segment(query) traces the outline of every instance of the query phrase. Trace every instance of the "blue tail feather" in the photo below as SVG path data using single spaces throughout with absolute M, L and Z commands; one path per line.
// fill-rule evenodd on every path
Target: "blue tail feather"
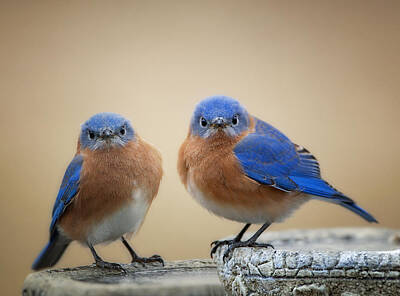
M 68 246 L 70 242 L 70 240 L 60 235 L 57 230 L 52 236 L 50 240 L 37 257 L 32 265 L 32 270 L 39 270 L 45 268 L 54 266 L 58 261 Z
M 373 223 L 378 223 L 378 222 L 373 216 L 363 209 L 353 202 L 354 203 L 341 202 L 338 204 L 344 207 L 357 214 L 363 218 L 367 221 Z
M 322 179 L 318 178 L 303 177 L 295 176 L 290 176 L 290 179 L 297 184 L 299 191 L 322 198 L 321 199 L 325 201 L 338 204 L 344 207 L 357 214 L 369 222 L 378 223 L 376 219 L 370 214 L 366 211 L 357 205 L 355 203 L 352 199 L 346 196 L 334 188 L 328 183 Z

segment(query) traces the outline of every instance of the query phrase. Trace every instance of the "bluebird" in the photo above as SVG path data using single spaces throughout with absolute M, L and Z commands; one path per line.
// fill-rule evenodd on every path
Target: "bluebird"
M 282 221 L 301 205 L 311 199 L 317 199 L 340 205 L 357 214 L 369 222 L 377 222 L 374 217 L 360 207 L 351 199 L 334 188 L 321 178 L 318 161 L 307 149 L 290 141 L 284 134 L 269 124 L 249 114 L 237 100 L 224 96 L 215 96 L 204 99 L 197 105 L 192 116 L 188 136 L 179 149 L 178 164 L 178 172 L 183 183 L 190 194 L 204 207 L 215 215 L 246 224 L 234 240 L 216 241 L 212 243 L 211 257 L 219 245 L 228 244 L 228 248 L 224 255 L 225 259 L 234 248 L 246 246 L 256 246 L 267 247 L 272 245 L 256 243 L 257 238 L 273 223 Z M 261 228 L 248 240 L 242 241 L 242 237 L 251 224 L 262 224 Z
M 49 241 L 32 265 L 32 269 L 37 270 L 55 265 L 71 242 L 76 241 L 90 248 L 97 267 L 115 269 L 123 269 L 120 264 L 103 261 L 95 251 L 94 246 L 101 243 L 111 242 L 120 239 L 132 257 L 132 262 L 139 262 L 143 264 L 149 262 L 159 262 L 163 264 L 162 258 L 158 255 L 147 258 L 139 257 L 126 240 L 125 235 L 129 237 L 138 231 L 153 200 L 157 194 L 162 176 L 161 156 L 154 147 L 139 137 L 128 120 L 118 114 L 110 113 L 100 113 L 93 116 L 82 125 L 77 146 L 77 151 L 66 171 L 53 208 Z

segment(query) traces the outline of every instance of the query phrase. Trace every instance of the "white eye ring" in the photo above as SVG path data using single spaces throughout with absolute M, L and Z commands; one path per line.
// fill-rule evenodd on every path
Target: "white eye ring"
M 123 137 L 126 133 L 126 128 L 124 127 L 123 126 L 120 130 L 120 133 Z
M 239 114 L 238 116 L 237 114 L 233 116 L 232 120 L 232 124 L 233 126 L 237 126 L 239 123 Z
M 200 126 L 204 128 L 206 127 L 208 123 L 207 124 L 207 120 L 203 117 L 200 117 L 199 122 Z
M 91 141 L 92 140 L 96 137 L 95 136 L 94 132 L 93 132 L 89 130 L 88 133 L 88 137 Z

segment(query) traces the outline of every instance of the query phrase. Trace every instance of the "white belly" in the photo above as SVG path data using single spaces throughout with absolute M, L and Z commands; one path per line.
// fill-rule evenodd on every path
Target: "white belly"
M 111 215 L 105 218 L 99 223 L 92 227 L 91 231 L 89 232 L 87 240 L 93 245 L 106 242 L 110 242 L 120 238 L 122 236 L 127 233 L 135 233 L 141 225 L 144 219 L 150 204 L 150 196 L 144 191 L 140 189 L 136 189 L 132 195 L 132 201 L 123 208 L 115 212 Z

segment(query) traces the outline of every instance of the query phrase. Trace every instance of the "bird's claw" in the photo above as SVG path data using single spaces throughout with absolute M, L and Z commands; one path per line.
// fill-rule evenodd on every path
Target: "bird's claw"
M 224 240 L 220 241 L 216 240 L 217 241 L 214 241 L 210 244 L 212 247 L 210 254 L 210 256 L 212 259 L 214 254 L 218 248 L 219 247 L 223 245 L 228 244 L 228 245 L 234 242 L 234 240 Z
M 96 263 L 95 263 L 97 267 L 104 269 L 116 270 L 120 271 L 125 274 L 127 274 L 126 270 L 123 268 L 121 264 L 109 262 L 103 261 L 96 261 Z
M 229 255 L 234 249 L 242 247 L 259 247 L 266 248 L 270 247 L 274 249 L 275 249 L 273 245 L 266 243 L 258 243 L 251 241 L 238 241 L 230 244 L 229 244 L 228 248 L 225 252 L 223 256 L 223 261 L 225 262 Z
M 160 255 L 153 255 L 153 256 L 146 258 L 148 257 L 138 257 L 133 259 L 132 262 L 133 263 L 137 262 L 138 263 L 142 264 L 144 267 L 146 263 L 158 262 L 161 263 L 162 266 L 164 266 L 164 261 Z

